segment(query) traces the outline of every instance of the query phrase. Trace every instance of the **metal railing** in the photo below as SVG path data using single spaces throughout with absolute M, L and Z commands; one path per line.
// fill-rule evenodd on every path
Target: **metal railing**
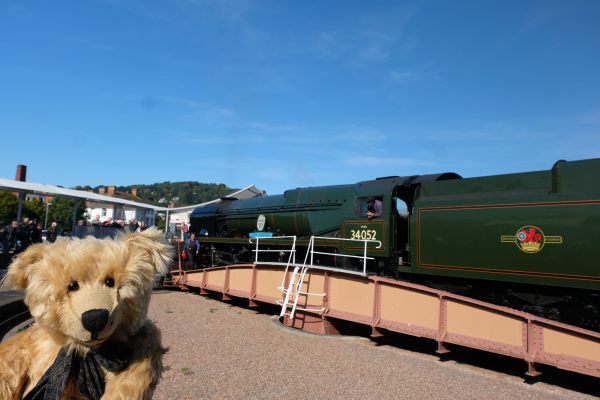
M 259 253 L 278 253 L 283 254 L 288 253 L 288 259 L 285 267 L 285 271 L 282 275 L 282 283 L 276 288 L 282 291 L 285 298 L 276 302 L 282 305 L 280 316 L 288 315 L 293 320 L 296 310 L 310 311 L 319 313 L 324 311 L 324 308 L 298 307 L 299 296 L 324 296 L 324 293 L 313 293 L 302 290 L 306 275 L 309 268 L 330 270 L 367 276 L 367 260 L 371 260 L 375 257 L 369 257 L 367 253 L 369 249 L 369 243 L 377 244 L 375 249 L 379 249 L 382 245 L 381 241 L 376 240 L 358 239 L 352 239 L 312 236 L 309 241 L 308 247 L 302 264 L 296 264 L 296 236 L 281 236 L 277 237 L 258 237 L 249 239 L 249 243 L 257 245 L 253 251 L 255 253 L 254 264 L 273 264 L 273 262 L 259 260 Z M 350 271 L 340 268 L 317 266 L 314 265 L 314 254 L 337 257 L 361 259 L 363 267 L 362 272 Z M 315 240 L 325 241 L 352 242 L 363 242 L 363 255 L 357 255 L 319 251 L 315 251 Z M 260 249 L 260 242 L 291 239 L 291 249 Z M 287 288 L 285 286 L 285 281 L 291 265 L 293 265 L 294 269 Z M 288 307 L 291 307 L 291 312 L 287 313 Z
M 289 254 L 284 273 L 282 275 L 282 281 L 278 288 L 284 293 L 284 298 L 276 302 L 282 305 L 280 316 L 286 315 L 293 319 L 296 311 L 301 310 L 319 313 L 324 311 L 323 307 L 318 308 L 310 307 L 298 307 L 299 296 L 319 296 L 323 297 L 325 293 L 313 293 L 302 290 L 306 278 L 306 274 L 309 268 L 326 269 L 351 273 L 360 275 L 367 276 L 367 260 L 375 259 L 367 255 L 370 243 L 376 244 L 376 249 L 381 248 L 382 242 L 377 240 L 336 238 L 312 236 L 309 241 L 308 247 L 302 265 L 296 263 L 296 236 L 279 236 L 281 237 L 250 238 L 249 242 L 256 245 L 254 250 L 255 254 L 254 261 L 255 264 L 273 264 L 272 262 L 259 260 L 259 253 L 272 253 Z M 348 271 L 338 268 L 331 268 L 314 265 L 315 255 L 320 255 L 349 258 L 361 259 L 363 267 L 362 273 Z M 322 241 L 353 242 L 363 242 L 363 254 L 359 255 L 343 254 L 338 252 L 334 253 L 315 250 L 315 244 L 316 240 Z M 291 239 L 291 249 L 260 249 L 260 242 Z M 294 269 L 287 288 L 285 286 L 285 281 L 291 265 L 293 265 Z M 290 312 L 287 311 L 291 308 Z
M 367 276 L 367 260 L 372 260 L 375 258 L 367 256 L 368 249 L 374 249 L 369 247 L 369 243 L 377 244 L 375 249 L 380 249 L 383 243 L 378 240 L 356 239 L 351 239 L 331 237 L 327 237 L 311 236 L 303 264 L 311 268 L 328 269 L 338 271 L 343 271 L 346 269 L 332 267 L 318 266 L 314 265 L 314 254 L 337 257 L 361 259 L 363 268 L 361 275 Z M 273 262 L 267 261 L 259 261 L 259 253 L 289 253 L 288 259 L 286 265 L 286 273 L 290 265 L 296 265 L 296 246 L 297 236 L 279 236 L 277 237 L 251 238 L 248 241 L 256 245 L 254 250 L 252 250 L 255 254 L 254 264 L 273 264 Z M 362 242 L 363 255 L 355 255 L 340 253 L 323 252 L 315 250 L 315 240 L 347 242 Z M 289 250 L 283 249 L 259 249 L 260 242 L 280 239 L 292 239 L 291 247 Z M 357 274 L 357 272 L 352 273 Z
M 295 255 L 296 251 L 295 249 L 297 236 L 277 236 L 275 237 L 262 237 L 250 238 L 248 242 L 253 243 L 253 240 L 256 240 L 256 246 L 253 252 L 255 252 L 255 257 L 254 264 L 267 263 L 271 262 L 263 261 L 264 262 L 259 261 L 259 253 L 268 253 L 272 252 L 279 253 L 290 253 L 288 260 L 288 264 L 295 264 Z M 289 250 L 278 249 L 274 250 L 266 249 L 259 249 L 259 244 L 261 241 L 276 240 L 280 239 L 292 239 L 292 248 Z
M 256 240 L 256 246 L 253 252 L 255 252 L 255 257 L 254 264 L 272 264 L 272 262 L 264 261 L 263 262 L 259 261 L 259 253 L 289 253 L 288 259 L 286 265 L 285 272 L 283 275 L 282 282 L 279 288 L 277 289 L 284 290 L 285 286 L 285 278 L 289 269 L 290 265 L 296 265 L 296 242 L 297 238 L 294 234 L 294 236 L 261 237 L 254 238 L 250 238 L 248 242 L 253 243 L 253 240 Z M 273 250 L 269 249 L 259 249 L 259 245 L 260 241 L 278 240 L 281 239 L 292 239 L 292 244 L 290 250 L 280 249 Z
M 108 237 L 113 238 L 120 233 L 125 233 L 129 232 L 129 228 L 96 225 L 92 224 L 93 225 L 75 225 L 72 227 L 71 236 L 73 237 L 77 237 L 82 239 L 88 236 L 93 236 L 97 238 L 102 239 Z
M 324 297 L 326 293 L 314 293 L 302 290 L 306 278 L 306 274 L 309 268 L 324 268 L 314 266 L 314 254 L 337 257 L 358 258 L 363 260 L 363 270 L 362 275 L 367 277 L 366 265 L 367 267 L 367 260 L 373 259 L 373 257 L 367 257 L 368 243 L 377 243 L 376 248 L 380 248 L 382 244 L 379 240 L 350 239 L 312 236 L 309 241 L 308 248 L 302 266 L 296 265 L 287 289 L 281 286 L 285 295 L 282 305 L 280 316 L 286 315 L 293 319 L 297 310 L 321 313 L 326 309 L 323 307 L 318 308 L 312 307 L 298 307 L 298 304 L 300 296 L 317 296 Z M 315 249 L 315 240 L 330 240 L 356 242 L 364 242 L 363 256 L 317 251 Z M 288 267 L 286 267 L 286 272 L 283 276 L 284 281 L 287 274 Z M 287 312 L 291 305 L 291 312 Z M 336 270 L 347 272 L 341 269 Z
M 309 243 L 309 248 L 306 255 L 305 260 L 305 266 L 306 264 L 306 258 L 310 253 L 310 266 L 313 267 L 314 265 L 314 254 L 334 256 L 336 257 L 363 259 L 363 270 L 362 275 L 365 276 L 367 275 L 367 260 L 371 260 L 375 258 L 367 256 L 368 246 L 369 243 L 375 243 L 378 245 L 374 248 L 378 249 L 381 248 L 382 244 L 380 240 L 354 239 L 339 238 L 327 237 L 322 237 L 312 236 Z M 351 242 L 363 242 L 364 246 L 363 255 L 360 256 L 347 254 L 337 253 L 322 252 L 314 250 L 315 243 L 315 239 L 322 240 L 344 241 Z

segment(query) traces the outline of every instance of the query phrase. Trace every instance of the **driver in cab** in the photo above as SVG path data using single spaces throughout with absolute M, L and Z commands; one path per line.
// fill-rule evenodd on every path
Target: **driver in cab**
M 382 214 L 383 205 L 382 201 L 374 198 L 369 198 L 369 199 L 367 203 L 367 218 L 370 219 L 376 218 L 381 216 Z

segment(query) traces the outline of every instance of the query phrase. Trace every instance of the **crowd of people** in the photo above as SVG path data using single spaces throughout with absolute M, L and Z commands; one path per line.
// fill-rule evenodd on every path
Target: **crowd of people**
M 0 223 L 0 246 L 3 254 L 8 254 L 11 250 L 15 253 L 23 251 L 32 244 L 43 242 L 43 227 L 42 223 L 26 217 L 20 223 L 16 220 L 14 220 L 9 224 Z M 51 224 L 54 234 L 48 237 L 49 241 L 56 241 L 56 221 Z
M 7 224 L 0 222 L 0 254 L 17 253 L 21 252 L 27 249 L 31 244 L 42 243 L 44 230 L 42 223 L 26 217 L 20 222 L 14 220 Z M 139 232 L 148 229 L 148 227 L 143 220 L 138 222 L 134 217 L 127 224 L 120 220 L 115 221 L 110 217 L 100 223 L 99 215 L 90 223 L 96 226 L 120 228 L 128 229 L 131 232 Z M 46 232 L 46 240 L 49 242 L 55 242 L 59 235 L 57 222 L 51 222 Z M 77 222 L 79 226 L 89 224 L 84 219 Z
M 100 215 L 96 215 L 94 219 L 91 224 L 95 226 L 111 227 L 118 228 L 128 228 L 130 232 L 138 232 L 146 230 L 148 227 L 144 221 L 137 221 L 136 218 L 132 218 L 128 223 L 122 220 L 113 220 L 112 217 L 108 217 L 103 221 L 100 220 Z M 86 221 L 80 220 L 80 225 L 83 224 L 83 225 L 87 224 Z

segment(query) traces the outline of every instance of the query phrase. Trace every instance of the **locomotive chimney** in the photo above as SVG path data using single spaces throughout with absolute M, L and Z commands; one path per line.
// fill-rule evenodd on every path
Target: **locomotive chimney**
M 116 191 L 116 187 L 114 186 L 109 186 L 108 189 L 108 193 L 106 193 L 110 196 L 114 196 Z
M 137 191 L 138 191 L 137 187 L 133 187 L 131 190 L 131 194 L 136 197 L 137 197 Z
M 104 195 L 105 193 L 105 188 L 104 186 L 100 186 L 98 189 L 98 193 L 101 195 Z

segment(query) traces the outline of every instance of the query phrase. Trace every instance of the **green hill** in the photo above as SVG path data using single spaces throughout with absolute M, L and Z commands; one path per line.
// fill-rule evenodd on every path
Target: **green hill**
M 131 197 L 124 195 L 131 193 L 132 188 L 137 188 L 137 197 L 155 205 L 162 206 L 166 206 L 172 202 L 174 207 L 186 206 L 205 202 L 225 196 L 239 189 L 234 188 L 230 188 L 223 184 L 191 182 L 171 182 L 167 181 L 161 183 L 132 185 L 126 186 L 116 186 L 117 194 L 132 199 Z M 85 187 L 76 187 L 79 189 L 93 188 L 87 186 Z M 99 186 L 92 189 L 97 193 Z M 108 185 L 102 185 L 106 188 Z

